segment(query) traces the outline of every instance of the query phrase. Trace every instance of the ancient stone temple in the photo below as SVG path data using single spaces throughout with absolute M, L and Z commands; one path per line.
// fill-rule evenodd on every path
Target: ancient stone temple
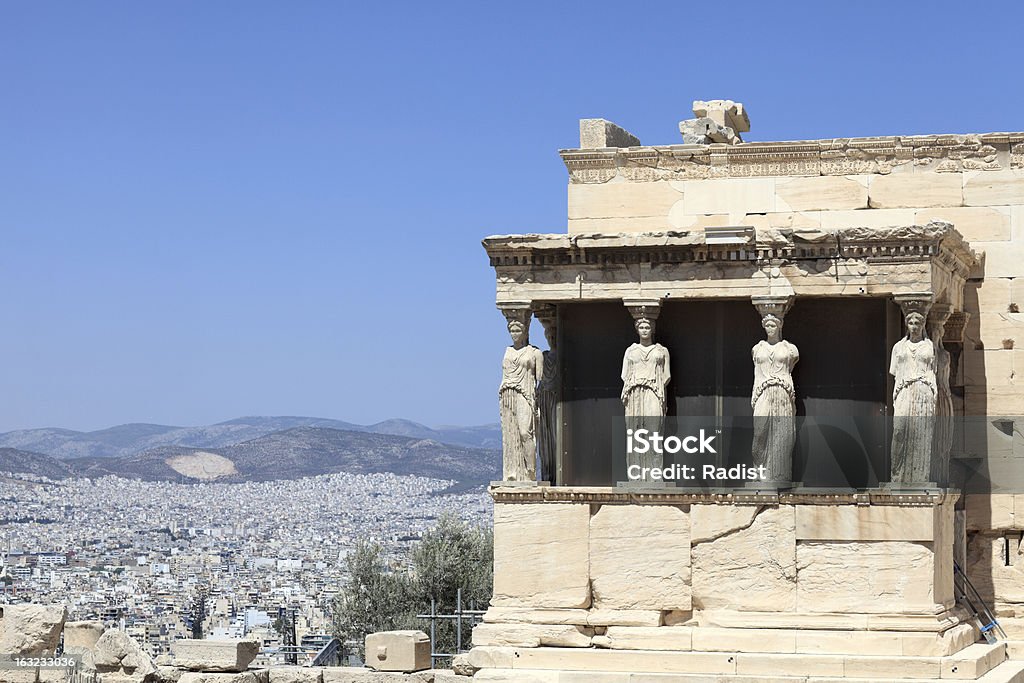
M 1024 628 L 1024 502 L 1016 478 L 1024 466 L 1014 415 L 1023 414 L 1024 394 L 1014 385 L 1015 341 L 1024 342 L 1015 283 L 1024 282 L 1024 132 L 743 143 L 751 122 L 741 103 L 697 101 L 675 144 L 647 146 L 615 124 L 597 118 L 580 121 L 580 148 L 560 151 L 568 172 L 568 230 L 557 234 L 505 235 L 483 240 L 497 279 L 497 302 L 511 333 L 500 390 L 505 457 L 504 480 L 490 487 L 495 503 L 495 592 L 469 657 L 481 680 L 547 682 L 1024 680 L 1024 662 L 1014 661 Z M 678 433 L 694 447 L 674 454 L 630 451 L 625 442 L 640 430 Z M 543 352 L 527 339 L 531 316 L 543 324 L 550 348 Z M 997 638 L 980 603 L 991 608 L 1009 637 Z M 687 463 L 711 468 L 695 480 L 684 477 Z M 961 568 L 979 592 L 970 598 Z

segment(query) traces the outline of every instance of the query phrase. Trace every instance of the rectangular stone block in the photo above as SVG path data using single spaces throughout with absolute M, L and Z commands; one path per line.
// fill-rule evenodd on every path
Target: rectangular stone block
M 741 653 L 736 656 L 737 667 L 736 674 L 750 676 L 777 675 L 800 676 L 844 676 L 844 657 L 827 655 L 785 654 L 755 654 Z
M 492 606 L 559 608 L 584 608 L 590 605 L 589 558 L 589 536 L 590 506 L 586 504 L 556 503 L 537 503 L 507 504 L 499 503 L 494 505 L 494 592 Z
M 969 416 L 1015 416 L 1024 415 L 1024 394 L 1017 385 L 1007 386 L 969 386 L 965 387 L 965 414 Z
M 985 278 L 992 277 L 1001 277 L 1012 278 L 1024 275 L 1024 244 L 1013 241 L 1009 242 L 988 242 L 979 240 L 971 243 L 971 247 L 977 252 L 985 252 L 982 262 L 981 272 Z M 978 271 L 977 266 L 970 275 L 975 278 Z
M 431 643 L 426 633 L 415 630 L 399 630 L 367 634 L 365 638 L 365 662 L 368 667 L 378 671 L 409 673 L 431 669 Z
M 1005 349 L 997 348 L 993 350 L 987 350 L 965 349 L 962 354 L 962 359 L 964 386 L 1011 386 L 1021 379 L 1016 376 L 1015 368 L 1017 364 L 1018 354 L 1024 353 L 1024 349 Z
M 941 671 L 940 658 L 875 657 L 846 656 L 843 663 L 845 678 L 868 678 L 890 680 L 897 680 L 921 678 L 938 679 Z
M 976 327 L 972 322 L 966 332 L 977 330 L 978 339 L 986 350 L 995 350 L 1013 348 L 1019 344 L 1024 349 L 1024 313 L 1004 312 L 982 312 L 978 314 Z
M 594 607 L 602 609 L 687 610 L 691 608 L 690 585 L 690 538 L 688 513 L 676 506 L 604 505 L 592 516 L 590 526 L 590 572 Z
M 868 176 L 810 176 L 806 177 L 777 178 L 775 188 L 776 192 L 775 211 L 851 210 L 868 208 Z
M 964 292 L 964 310 L 972 315 L 965 330 L 965 340 L 973 341 L 978 339 L 977 313 L 1004 313 L 1009 311 L 1011 302 L 1017 301 L 1014 293 L 1024 295 L 1024 291 L 1014 292 L 1014 280 L 1010 278 L 1001 278 L 992 276 L 981 280 L 968 281 L 965 285 Z M 1019 296 L 1022 302 L 1024 304 L 1024 296 Z
M 1024 204 L 1024 172 L 1017 170 L 1008 170 L 1004 171 L 984 171 L 968 172 L 963 175 L 963 190 L 964 204 L 968 206 L 984 206 L 1017 205 Z
M 483 623 L 514 623 L 587 625 L 588 610 L 582 609 L 547 609 L 507 608 L 491 606 L 483 616 Z
M 796 559 L 795 514 L 793 506 L 744 509 L 742 513 L 729 511 L 727 506 L 700 505 L 691 508 L 694 530 L 692 553 L 693 608 L 747 611 L 793 611 L 796 606 Z
M 259 653 L 260 641 L 255 639 L 233 639 L 227 640 L 197 639 L 183 639 L 171 642 L 170 649 L 174 666 L 192 671 L 219 672 L 240 672 L 246 669 Z
M 803 612 L 898 613 L 928 613 L 935 609 L 936 602 L 933 595 L 935 579 L 935 558 L 929 544 L 903 541 L 881 542 L 798 542 L 797 547 L 797 606 Z
M 606 646 L 615 649 L 665 650 L 676 651 L 688 651 L 692 649 L 692 628 L 684 626 L 641 627 L 625 627 L 613 626 L 608 628 L 605 634 Z
M 677 190 L 667 181 L 653 182 L 612 182 L 601 184 L 569 184 L 568 189 L 568 216 L 570 221 L 590 218 L 595 219 L 655 216 L 667 218 L 670 210 L 675 203 L 683 199 L 684 195 Z
M 863 209 L 865 210 L 837 211 L 823 211 L 819 214 L 821 230 L 833 230 L 857 227 L 876 228 L 913 225 L 915 212 L 911 209 Z
M 765 213 L 775 211 L 775 178 L 729 178 L 725 179 L 684 181 L 683 200 L 683 213 L 689 215 L 712 214 L 724 214 L 736 216 L 742 216 L 749 213 Z
M 979 533 L 970 535 L 968 541 L 968 564 L 967 571 L 970 579 L 984 599 L 988 602 L 1020 604 L 1024 603 L 1024 553 L 1021 548 L 1019 534 L 1015 533 L 1009 537 L 1004 533 Z
M 1009 207 L 944 207 L 918 210 L 915 215 L 915 223 L 923 225 L 933 220 L 951 222 L 969 243 L 982 242 L 1009 241 L 1012 237 Z
M 865 506 L 841 505 L 803 505 L 796 507 L 796 537 L 798 541 L 886 541 L 890 540 L 909 541 L 933 541 L 936 521 L 934 509 L 929 507 Z
M 1015 513 L 1016 503 L 1014 494 L 995 494 L 967 494 L 965 498 L 965 506 L 967 518 L 967 527 L 969 531 L 1009 530 L 1015 528 Z
M 872 208 L 920 208 L 963 205 L 964 192 L 960 174 L 905 174 L 876 175 L 872 177 L 868 188 L 869 204 Z
M 662 232 L 668 230 L 675 229 L 669 222 L 667 216 L 655 216 L 651 217 L 607 218 L 595 218 L 573 219 L 568 222 L 568 234 L 572 235 L 589 234 L 608 234 L 654 232 Z
M 485 623 L 474 626 L 472 639 L 474 646 L 518 647 L 538 647 L 542 646 L 565 647 L 590 647 L 594 628 L 584 626 L 568 625 L 504 624 L 489 624 Z
M 796 649 L 797 653 L 816 654 L 857 654 L 879 656 L 897 656 L 902 655 L 901 633 L 879 633 L 848 631 L 829 631 L 811 630 L 811 631 L 796 631 Z
M 736 672 L 735 655 L 723 653 L 681 652 L 598 649 L 531 648 L 517 651 L 518 656 L 515 661 L 515 668 L 613 672 L 686 673 L 721 674 Z
M 773 629 L 728 629 L 702 626 L 693 629 L 693 649 L 697 651 L 765 653 L 796 653 L 797 632 L 793 630 Z
M 587 624 L 593 626 L 621 626 L 644 627 L 656 627 L 662 625 L 662 612 L 650 610 L 626 610 L 604 609 L 593 609 L 588 612 Z

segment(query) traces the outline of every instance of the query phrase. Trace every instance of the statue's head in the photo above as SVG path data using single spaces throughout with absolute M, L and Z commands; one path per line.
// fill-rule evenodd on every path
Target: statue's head
M 777 316 L 770 314 L 765 314 L 762 319 L 762 327 L 769 338 L 776 337 L 781 337 L 781 334 L 783 326 L 783 320 Z
M 508 322 L 507 327 L 511 337 L 514 342 L 523 342 L 527 341 L 527 334 L 528 334 L 526 326 L 523 322 L 517 319 L 513 319 Z
M 906 324 L 909 336 L 919 336 L 923 333 L 925 322 L 925 316 L 917 311 L 907 314 L 906 319 Z
M 655 328 L 654 321 L 645 317 L 643 317 L 636 319 L 634 326 L 639 337 L 643 341 L 647 341 L 653 339 L 654 332 Z

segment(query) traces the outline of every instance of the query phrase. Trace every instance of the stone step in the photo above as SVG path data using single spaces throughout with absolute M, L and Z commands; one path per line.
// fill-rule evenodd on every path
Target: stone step
M 797 654 L 766 654 L 735 652 L 679 652 L 640 650 L 613 650 L 545 647 L 527 648 L 476 647 L 469 654 L 469 662 L 485 672 L 491 668 L 561 672 L 630 672 L 649 674 L 700 674 L 716 680 L 715 676 L 780 677 L 818 677 L 826 679 L 860 679 L 887 681 L 908 679 L 925 680 L 977 680 L 991 670 L 1006 661 L 1006 643 L 987 644 L 977 643 L 951 656 L 939 657 Z
M 882 679 L 887 683 L 949 683 L 950 678 L 860 678 L 808 676 L 675 673 L 648 673 L 569 671 L 557 671 L 537 669 L 488 669 L 477 672 L 472 683 L 879 683 Z M 975 683 L 1024 683 L 1024 662 L 1005 661 L 977 679 Z

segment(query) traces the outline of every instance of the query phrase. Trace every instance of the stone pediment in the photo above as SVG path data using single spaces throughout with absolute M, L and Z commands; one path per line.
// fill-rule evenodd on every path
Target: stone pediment
M 885 228 L 801 229 L 756 230 L 748 226 L 710 230 L 609 234 L 553 235 L 537 234 L 494 236 L 482 240 L 498 278 L 498 303 L 645 298 L 729 298 L 783 294 L 827 296 L 845 295 L 880 296 L 926 291 L 959 309 L 965 280 L 978 257 L 950 223 L 932 222 L 925 225 L 894 226 Z

